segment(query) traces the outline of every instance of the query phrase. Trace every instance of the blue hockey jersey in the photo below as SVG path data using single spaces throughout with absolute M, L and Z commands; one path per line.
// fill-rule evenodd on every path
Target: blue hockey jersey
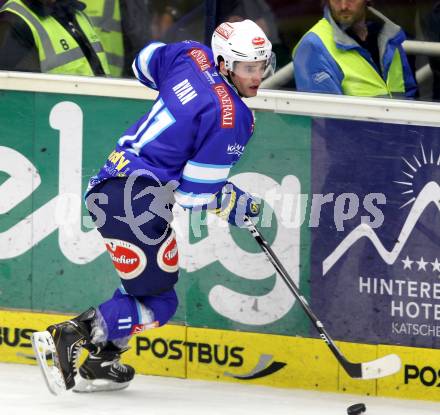
M 90 187 L 111 177 L 125 177 L 142 168 L 146 176 L 151 173 L 163 183 L 175 180 L 179 183 L 175 193 L 176 201 L 181 205 L 189 208 L 208 203 L 224 185 L 232 166 L 237 162 L 253 132 L 253 115 L 238 95 L 224 80 L 218 73 L 214 64 L 211 50 L 198 42 L 186 41 L 173 44 L 153 43 L 146 46 L 137 56 L 133 65 L 134 72 L 139 81 L 148 87 L 158 90 L 159 94 L 151 110 L 141 118 L 120 137 L 114 150 L 99 173 L 90 180 Z

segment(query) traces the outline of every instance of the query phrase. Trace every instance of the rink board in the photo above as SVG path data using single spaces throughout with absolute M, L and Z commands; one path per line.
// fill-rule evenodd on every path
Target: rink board
M 438 226 L 440 214 L 440 129 L 424 118 L 431 106 L 415 103 L 362 99 L 351 105 L 343 98 L 330 97 L 334 105 L 345 103 L 340 119 L 327 118 L 324 114 L 303 115 L 297 100 L 307 98 L 299 94 L 281 94 L 278 98 L 266 92 L 267 107 L 255 108 L 256 130 L 239 163 L 232 168 L 229 179 L 241 188 L 260 196 L 264 202 L 263 214 L 258 225 L 280 260 L 333 337 L 349 342 L 367 344 L 392 344 L 440 349 L 440 267 Z M 62 313 L 76 313 L 107 300 L 120 282 L 101 238 L 91 222 L 82 198 L 90 176 L 96 173 L 113 150 L 116 138 L 152 105 L 152 96 L 147 100 L 73 94 L 51 92 L 0 91 L 0 306 L 5 308 Z M 228 225 L 211 214 L 207 223 L 201 224 L 176 204 L 174 224 L 179 248 L 180 280 L 175 286 L 180 302 L 172 324 L 307 338 L 317 335 L 301 308 L 249 233 Z M 361 113 L 365 106 L 382 107 L 382 118 L 364 115 L 364 120 L 352 119 L 352 108 Z M 316 112 L 326 100 L 308 95 L 310 105 L 314 101 Z M 243 151 L 232 146 L 225 151 Z
M 231 172 L 231 180 L 244 189 L 258 194 L 273 211 L 273 221 L 262 229 L 267 240 L 333 337 L 346 341 L 339 345 L 351 361 L 368 361 L 395 351 L 404 359 L 401 373 L 379 381 L 353 381 L 341 370 L 323 342 L 317 339 L 315 329 L 249 234 L 213 221 L 201 228 L 182 210 L 176 212 L 176 231 L 180 250 L 180 280 L 176 287 L 180 304 L 171 326 L 138 335 L 127 357 L 139 373 L 374 395 L 438 400 L 440 332 L 440 274 L 438 225 L 440 216 L 440 151 L 438 105 L 398 101 L 265 91 L 250 105 L 255 110 L 256 130 L 240 162 Z M 152 105 L 154 96 L 134 82 L 64 77 L 24 74 L 8 83 L 0 76 L 0 308 L 18 311 L 0 313 L 0 360 L 32 364 L 30 333 L 66 316 L 55 314 L 26 314 L 18 310 L 76 313 L 108 299 L 120 281 L 85 209 L 82 198 L 88 180 L 112 152 L 116 138 Z M 383 225 L 359 229 L 359 224 L 383 212 Z M 343 210 L 347 202 L 359 205 L 354 216 Z M 383 194 L 388 202 L 385 206 L 367 196 Z M 375 346 L 384 343 L 397 346 Z
M 124 362 L 132 364 L 139 374 L 143 374 L 184 378 L 254 384 L 286 388 L 295 388 L 376 396 L 431 400 L 440 400 L 438 393 L 440 351 L 406 347 L 370 345 L 336 342 L 350 361 L 369 361 L 390 353 L 397 353 L 402 359 L 402 370 L 395 375 L 383 379 L 364 381 L 350 379 L 338 364 L 322 340 L 295 337 L 189 327 L 174 325 L 167 326 L 141 333 L 131 340 L 131 348 L 124 356 Z M 19 311 L 0 310 L 0 362 L 35 364 L 30 339 L 32 332 L 42 330 L 48 325 L 66 319 L 68 315 L 34 313 Z

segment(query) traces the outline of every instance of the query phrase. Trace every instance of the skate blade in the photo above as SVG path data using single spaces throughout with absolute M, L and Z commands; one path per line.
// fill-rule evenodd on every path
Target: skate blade
M 129 382 L 120 383 L 114 382 L 110 380 L 102 379 L 91 380 L 85 379 L 80 376 L 77 376 L 74 388 L 72 390 L 77 393 L 85 393 L 102 392 L 119 390 L 127 388 L 129 384 Z
M 54 395 L 59 395 L 66 391 L 66 385 L 60 369 L 59 368 L 59 361 L 53 338 L 47 330 L 43 332 L 36 332 L 32 334 L 31 341 L 38 365 L 40 368 L 49 391 Z M 49 365 L 48 360 L 52 359 L 53 365 Z

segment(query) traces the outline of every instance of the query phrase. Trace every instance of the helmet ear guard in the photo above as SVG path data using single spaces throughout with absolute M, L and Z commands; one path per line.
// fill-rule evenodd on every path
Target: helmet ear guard
M 257 24 L 250 20 L 243 20 L 245 21 L 231 23 L 227 22 L 223 23 L 217 27 L 212 36 L 211 46 L 213 53 L 216 65 L 220 64 L 220 56 L 224 61 L 226 70 L 233 72 L 235 62 L 251 62 L 266 61 L 266 67 L 271 66 L 274 61 L 271 43 L 262 29 Z
M 276 65 L 276 54 L 273 52 L 271 52 L 271 55 L 269 59 L 267 60 L 266 65 L 265 71 L 263 75 L 263 79 L 265 79 L 271 76 L 275 73 Z

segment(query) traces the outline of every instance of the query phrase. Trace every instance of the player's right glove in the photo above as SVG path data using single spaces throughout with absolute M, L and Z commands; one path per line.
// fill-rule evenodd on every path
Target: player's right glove
M 215 200 L 209 204 L 208 211 L 214 213 L 223 219 L 227 220 L 232 225 L 240 227 L 245 227 L 244 220 L 245 215 L 249 217 L 255 217 L 259 215 L 260 211 L 260 205 L 261 201 L 248 193 L 243 191 L 230 182 L 226 182 L 221 191 L 219 191 Z

